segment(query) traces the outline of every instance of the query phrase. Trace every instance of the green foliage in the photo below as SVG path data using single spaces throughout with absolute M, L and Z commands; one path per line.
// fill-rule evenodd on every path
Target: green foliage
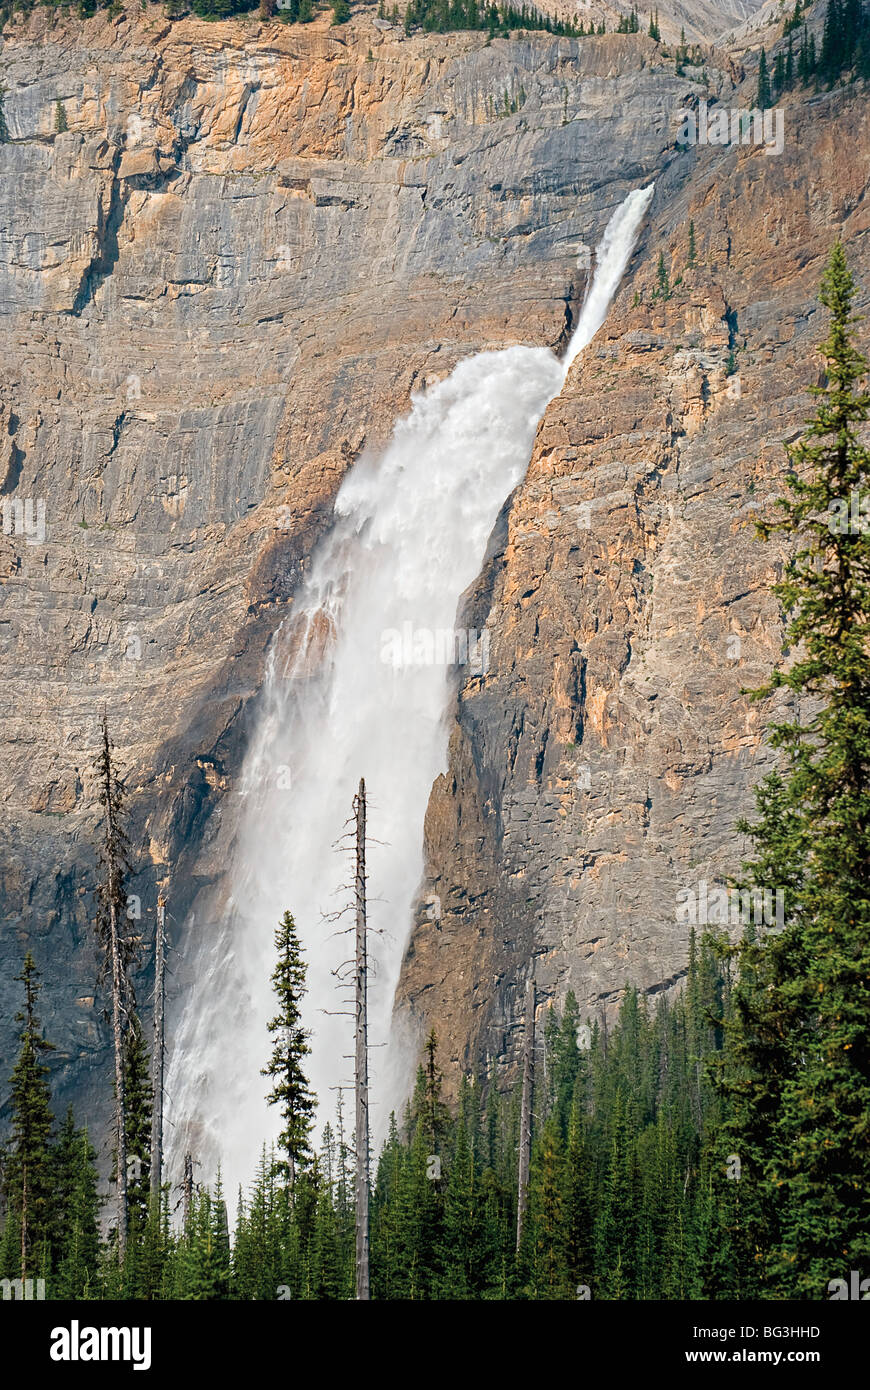
M 860 0 L 828 0 L 824 22 L 821 47 L 817 55 L 815 35 L 809 32 L 803 18 L 804 11 L 799 2 L 784 26 L 782 33 L 790 38 L 784 65 L 782 90 L 789 90 L 795 81 L 793 45 L 793 34 L 800 28 L 801 34 L 796 66 L 796 77 L 805 87 L 811 84 L 832 86 L 845 76 L 870 79 L 870 6 Z M 777 85 L 774 69 L 774 90 Z
M 864 8 L 860 0 L 828 0 L 824 23 L 822 41 L 817 70 L 819 79 L 828 84 L 833 84 L 843 72 L 854 69 L 859 52 L 865 55 L 870 34 L 870 11 Z
M 77 1129 L 70 1107 L 60 1132 L 54 1153 L 55 1181 L 53 1196 L 55 1211 L 53 1278 L 51 1285 L 51 1296 L 60 1299 L 85 1299 L 97 1295 L 100 1257 L 99 1217 L 101 1202 L 97 1189 L 96 1154 L 86 1131 Z
M 841 245 L 836 244 L 824 275 L 820 299 L 830 313 L 830 330 L 820 349 L 825 365 L 823 385 L 811 388 L 818 406 L 801 439 L 787 448 L 790 469 L 778 520 L 760 525 L 763 537 L 782 532 L 793 548 L 782 579 L 775 587 L 786 617 L 785 650 L 796 654 L 756 695 L 761 699 L 781 689 L 791 692 L 793 714 L 771 725 L 771 741 L 784 765 L 757 789 L 758 820 L 741 828 L 750 833 L 757 855 L 747 867 L 750 883 L 784 888 L 784 930 L 772 938 L 745 941 L 740 950 L 740 976 L 717 1083 L 727 1102 L 721 1142 L 741 1157 L 740 1211 L 719 1202 L 732 1254 L 732 1284 L 740 1295 L 823 1297 L 829 1281 L 866 1261 L 870 1252 L 870 1151 L 866 1142 L 870 1098 L 870 537 L 843 521 L 851 495 L 866 497 L 870 488 L 870 453 L 864 440 L 870 409 L 866 362 L 855 347 L 852 305 L 856 291 Z
M 665 301 L 671 298 L 672 291 L 667 270 L 665 264 L 663 252 L 659 252 L 656 274 L 656 286 L 651 295 L 651 302 L 659 300 Z
M 85 1132 L 76 1129 L 71 1111 L 67 1115 L 55 1143 L 51 1142 L 54 1125 L 45 1055 L 55 1049 L 43 1038 L 36 1008 L 39 991 L 39 974 L 29 951 L 18 979 L 24 986 L 25 1009 L 15 1017 L 22 1023 L 21 1050 L 11 1078 L 10 1112 L 11 1134 L 2 1154 L 3 1230 L 0 1239 L 0 1278 L 45 1278 L 52 1298 L 92 1296 L 98 1289 L 99 1240 L 96 1156 Z
M 191 7 L 196 15 L 202 18 L 213 20 L 221 20 L 238 13 L 246 13 L 258 7 L 260 0 L 191 0 Z
M 11 1142 L 4 1163 L 4 1192 L 7 1223 L 11 1216 L 17 1227 L 18 1247 L 14 1252 L 4 1252 L 12 1267 L 11 1272 L 4 1267 L 3 1276 L 25 1278 L 44 1273 L 51 1242 L 53 1181 L 55 1176 L 51 1144 L 53 1121 L 47 1065 L 43 1059 L 54 1047 L 43 1039 L 36 1007 L 40 990 L 39 974 L 32 956 L 28 951 L 20 974 L 14 978 L 24 986 L 24 1010 L 14 1016 L 23 1026 L 20 1035 L 21 1048 L 10 1080 Z
M 762 46 L 760 52 L 757 85 L 755 103 L 758 109 L 763 111 L 769 108 L 772 102 L 770 81 L 765 50 Z
M 637 10 L 633 7 L 629 15 L 623 16 L 620 20 L 616 30 L 617 33 L 639 33 L 639 18 Z
M 404 17 L 405 33 L 410 34 L 416 27 L 426 32 L 443 32 L 469 30 L 486 30 L 492 38 L 498 35 L 508 37 L 512 32 L 541 30 L 562 36 L 578 37 L 584 30 L 570 19 L 558 19 L 526 3 L 487 4 L 485 0 L 409 0 Z
M 527 3 L 488 4 L 486 0 L 410 0 L 404 14 L 404 28 L 408 35 L 418 28 L 424 32 L 487 31 L 490 35 L 510 36 L 514 32 L 540 30 L 561 36 L 578 37 L 585 33 L 584 25 L 566 17 L 557 18 Z M 277 0 L 190 0 L 190 7 L 198 17 L 211 21 L 218 21 L 259 9 L 261 17 L 266 20 L 275 17 L 286 23 L 308 23 L 314 19 L 316 11 L 313 0 L 289 0 L 279 8 Z M 352 11 L 348 0 L 335 0 L 333 7 L 333 24 L 341 24 L 350 20 Z M 189 9 L 181 0 L 166 0 L 165 11 L 168 19 L 180 19 Z M 97 14 L 98 0 L 79 0 L 78 13 L 83 20 Z M 393 24 L 401 23 L 398 6 L 393 5 L 389 18 Z M 110 0 L 109 14 L 121 12 L 120 0 Z M 633 25 L 627 32 L 637 32 L 639 27 L 635 10 Z M 590 23 L 589 32 L 605 33 L 603 20 L 596 31 Z M 379 3 L 378 16 L 385 17 L 385 7 Z M 0 140 L 4 139 L 2 119 L 0 115 Z M 57 0 L 41 0 L 53 6 Z
M 271 979 L 279 1010 L 267 1025 L 273 1039 L 272 1055 L 262 1074 L 273 1079 L 267 1102 L 279 1106 L 283 1127 L 278 1142 L 284 1157 L 280 1166 L 292 1185 L 297 1167 L 306 1163 L 310 1156 L 309 1138 L 315 1105 L 304 1070 L 304 1060 L 310 1053 L 308 1034 L 301 1024 L 301 1001 L 305 994 L 306 970 L 292 913 L 286 911 L 275 933 L 275 944 L 278 960 Z
M 68 125 L 65 107 L 62 101 L 58 99 L 55 105 L 55 133 L 65 133 L 68 129 Z
M 127 1162 L 128 1166 L 128 1208 L 130 1220 L 137 1220 L 142 1227 L 147 1219 L 150 1198 L 150 1161 L 152 1105 L 153 1095 L 150 1071 L 150 1060 L 138 1016 L 133 1013 L 124 1039 L 125 1113 Z

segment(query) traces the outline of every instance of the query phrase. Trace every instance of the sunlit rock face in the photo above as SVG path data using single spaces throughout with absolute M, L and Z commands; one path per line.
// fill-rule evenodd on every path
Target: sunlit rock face
M 436 1023 L 454 1079 L 463 1066 L 510 1074 L 521 1029 L 525 980 L 534 971 L 542 1007 L 573 990 L 588 1018 L 612 1017 L 627 983 L 655 994 L 675 987 L 686 971 L 691 913 L 749 856 L 750 842 L 735 832 L 735 821 L 754 812 L 751 790 L 772 764 L 763 729 L 784 705 L 748 699 L 781 655 L 781 617 L 769 587 L 781 575 L 782 550 L 757 540 L 753 523 L 781 491 L 788 462 L 781 442 L 796 438 L 813 405 L 806 388 L 818 382 L 826 318 L 816 294 L 832 242 L 842 237 L 866 312 L 870 280 L 868 112 L 860 96 L 841 91 L 785 106 L 782 153 L 698 145 L 670 165 L 658 183 L 644 235 L 605 325 L 543 417 L 530 469 L 505 510 L 480 581 L 467 600 L 468 622 L 489 632 L 489 671 L 459 686 L 454 709 L 449 772 L 434 787 L 427 814 L 428 870 L 400 987 L 400 1014 L 416 1033 Z M 723 104 L 747 109 L 755 95 L 748 79 Z M 670 295 L 657 294 L 661 254 Z M 690 263 L 689 224 L 694 223 L 695 259 Z
M 73 1095 L 90 1114 L 105 1095 L 105 1034 L 95 990 L 92 913 L 96 724 L 105 709 L 129 786 L 140 930 L 150 940 L 158 882 L 169 882 L 177 989 L 184 986 L 183 924 L 192 900 L 224 871 L 220 826 L 234 823 L 236 782 L 270 637 L 288 610 L 343 475 L 363 448 L 386 440 L 414 390 L 477 351 L 516 343 L 562 347 L 578 314 L 594 246 L 614 206 L 666 161 L 687 79 L 651 67 L 649 40 L 618 36 L 575 42 L 538 35 L 488 42 L 483 34 L 412 37 L 375 27 L 369 17 L 330 33 L 327 15 L 311 27 L 167 20 L 152 6 L 139 17 L 67 22 L 42 10 L 8 28 L 0 57 L 9 143 L 0 144 L 1 501 L 22 506 L 0 539 L 0 703 L 4 757 L 0 761 L 0 1064 L 8 1068 L 15 1049 L 16 969 L 29 946 L 43 971 L 59 1103 Z
M 149 944 L 159 882 L 169 886 L 174 1012 L 195 970 L 187 939 L 200 899 L 230 894 L 225 868 L 239 813 L 239 777 L 271 637 L 291 610 L 344 474 L 365 448 L 384 444 L 415 391 L 478 351 L 514 344 L 562 349 L 577 319 L 600 232 L 630 190 L 657 179 L 647 225 L 608 319 L 542 420 L 530 470 L 504 509 L 463 609 L 465 626 L 487 633 L 487 671 L 464 679 L 450 705 L 450 770 L 434 784 L 425 825 L 426 879 L 397 994 L 402 1024 L 439 1027 L 448 1079 L 491 1058 L 508 1075 L 524 983 L 533 960 L 542 1001 L 573 988 L 590 1015 L 614 1006 L 626 981 L 652 991 L 670 988 L 686 967 L 687 927 L 675 921 L 676 893 L 736 868 L 742 847 L 732 828 L 768 759 L 761 742 L 765 711 L 741 693 L 764 677 L 779 652 L 779 620 L 768 591 L 781 557 L 753 540 L 751 520 L 775 491 L 785 463 L 779 442 L 799 430 L 823 325 L 815 290 L 832 238 L 843 235 L 855 272 L 867 282 L 867 113 L 847 92 L 789 100 L 783 151 L 676 146 L 681 110 L 692 101 L 751 106 L 753 85 L 732 55 L 679 75 L 645 35 L 566 41 L 538 34 L 487 43 L 485 34 L 406 36 L 362 14 L 351 26 L 168 22 L 156 5 L 138 17 L 65 22 L 42 11 L 6 29 L 0 60 L 9 143 L 0 144 L 0 504 L 10 503 L 0 539 L 0 1065 L 15 1054 L 16 969 L 29 946 L 46 978 L 41 1010 L 55 1044 L 55 1094 L 95 1122 L 107 1100 L 108 1057 L 95 980 L 92 922 L 96 724 L 105 709 L 128 781 L 135 853 L 131 911 Z M 660 251 L 674 293 L 654 300 Z M 696 262 L 687 266 L 689 220 L 695 222 Z

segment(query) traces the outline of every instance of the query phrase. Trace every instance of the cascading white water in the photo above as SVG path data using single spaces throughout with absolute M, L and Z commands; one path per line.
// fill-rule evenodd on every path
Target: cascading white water
M 654 188 L 633 191 L 611 217 L 598 250 L 595 275 L 565 358 L 561 362 L 546 348 L 515 347 L 477 355 L 459 364 L 449 377 L 418 395 L 381 456 L 363 456 L 344 479 L 336 500 L 334 527 L 317 549 L 293 611 L 273 642 L 254 734 L 244 765 L 237 838 L 227 873 L 233 896 L 216 923 L 176 1037 L 166 1086 L 174 1162 L 192 1142 L 208 1179 L 219 1157 L 229 1193 L 252 1176 L 260 1145 L 278 1134 L 278 1118 L 264 1103 L 266 1083 L 259 1070 L 268 1058 L 274 928 L 287 908 L 294 914 L 309 965 L 305 1023 L 313 1030 L 309 1074 L 325 1119 L 334 1107 L 328 1089 L 351 1079 L 352 1026 L 334 974 L 352 950 L 352 939 L 340 933 L 349 923 L 323 920 L 348 902 L 351 865 L 336 851 L 360 776 L 366 777 L 369 802 L 368 880 L 376 973 L 370 994 L 370 1041 L 386 1043 L 394 993 L 422 870 L 423 818 L 433 780 L 446 769 L 448 660 L 467 656 L 451 639 L 459 600 L 480 570 L 490 532 L 505 498 L 526 473 L 540 416 L 563 382 L 569 364 L 599 330 L 623 273 Z M 386 1105 L 402 1098 L 386 1094 L 382 1056 L 373 1053 L 373 1126 L 382 1127 Z M 472 633 L 466 661 L 478 670 L 486 650 Z

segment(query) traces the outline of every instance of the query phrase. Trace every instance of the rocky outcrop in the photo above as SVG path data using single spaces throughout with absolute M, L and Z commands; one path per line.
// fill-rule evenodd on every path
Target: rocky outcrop
M 505 509 L 483 577 L 468 599 L 469 624 L 490 629 L 490 670 L 458 689 L 448 771 L 433 789 L 426 824 L 428 872 L 422 903 L 438 895 L 440 921 L 423 905 L 402 970 L 401 1012 L 421 1028 L 436 1021 L 454 1082 L 460 1067 L 487 1065 L 510 1072 L 516 1060 L 525 981 L 533 972 L 542 1002 L 573 991 L 592 1020 L 612 1012 L 628 983 L 654 994 L 672 988 L 686 970 L 689 926 L 676 922 L 677 894 L 736 872 L 745 849 L 734 823 L 752 811 L 751 788 L 772 764 L 763 729 L 779 705 L 748 700 L 780 657 L 782 623 L 769 587 L 781 571 L 782 549 L 758 541 L 753 524 L 781 489 L 787 465 L 782 442 L 796 437 L 812 405 L 806 389 L 817 381 L 825 317 L 816 296 L 831 242 L 842 237 L 866 307 L 870 293 L 870 126 L 864 95 L 839 91 L 786 105 L 784 150 L 695 148 L 670 165 L 658 184 L 646 232 L 606 324 L 572 371 L 541 425 L 529 473 Z M 662 255 L 670 297 L 659 295 L 658 256 Z M 735 104 L 751 104 L 749 90 L 735 93 Z M 689 253 L 689 225 L 694 222 L 695 263 Z
M 94 998 L 92 915 L 94 796 L 92 765 L 99 716 L 106 711 L 129 786 L 134 842 L 147 848 L 132 885 L 149 936 L 159 884 L 170 875 L 175 932 L 198 888 L 221 874 L 216 828 L 228 814 L 268 640 L 287 609 L 343 474 L 365 443 L 385 439 L 414 385 L 479 349 L 511 342 L 561 344 L 586 286 L 583 247 L 594 245 L 614 205 L 672 158 L 674 112 L 695 87 L 642 36 L 562 41 L 541 34 L 489 42 L 484 34 L 414 36 L 375 27 L 369 16 L 333 32 L 325 16 L 312 25 L 171 23 L 153 5 L 137 16 L 68 21 L 43 8 L 6 29 L 0 60 L 9 143 L 0 144 L 0 396 L 0 502 L 10 504 L 10 534 L 0 536 L 0 713 L 4 754 L 0 763 L 0 1064 L 7 1072 L 15 1045 L 16 969 L 29 946 L 44 972 L 60 1103 L 74 1093 L 92 1116 L 105 1089 L 105 1033 Z M 711 67 L 711 90 L 728 85 Z

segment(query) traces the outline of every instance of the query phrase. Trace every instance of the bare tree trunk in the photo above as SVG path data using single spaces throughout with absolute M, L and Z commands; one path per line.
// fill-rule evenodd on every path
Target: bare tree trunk
M 119 912 L 123 901 L 123 832 L 116 820 L 116 792 L 107 722 L 104 714 L 102 726 L 103 751 L 101 765 L 106 816 L 105 845 L 105 905 L 108 911 L 108 939 L 103 946 L 107 947 L 112 1000 L 112 1026 L 114 1051 L 118 1256 L 119 1263 L 123 1263 L 127 1247 L 128 1211 L 125 1078 L 124 1069 L 124 1013 L 129 987 L 120 934 Z
M 117 914 L 117 906 L 113 900 L 109 904 L 110 918 L 110 940 L 112 971 L 112 1017 L 115 1071 L 116 1113 L 115 1117 L 117 1156 L 116 1168 L 117 1184 L 118 1253 L 119 1264 L 124 1262 L 127 1239 L 127 1187 L 126 1116 L 122 1010 L 121 997 L 122 981 Z
M 193 1163 L 192 1156 L 189 1152 L 184 1155 L 183 1196 L 183 1220 L 185 1232 L 187 1230 L 192 1213 L 193 1199 Z
M 530 979 L 527 985 L 525 1009 L 525 1023 L 518 1173 L 518 1201 L 516 1246 L 520 1249 L 527 1206 L 531 1148 L 532 1104 L 534 1081 L 535 1017 L 536 994 L 534 980 Z
M 358 1300 L 370 1300 L 369 1267 L 369 1146 L 367 1010 L 366 874 L 365 865 L 366 803 L 365 783 L 361 778 L 354 804 L 356 823 L 356 861 L 355 884 L 356 941 L 355 1002 L 356 1006 L 355 1073 L 356 1125 L 356 1296 Z
M 21 1276 L 22 1282 L 27 1276 L 27 1251 L 28 1229 L 28 1173 L 26 1163 L 23 1167 L 22 1181 L 21 1219 L 20 1242 L 21 1264 Z
M 159 1217 L 162 1177 L 164 1060 L 165 1060 L 165 900 L 161 895 L 158 899 L 155 950 L 155 982 L 152 1066 L 153 1070 L 152 1083 L 153 1092 L 151 1138 L 151 1198 Z

